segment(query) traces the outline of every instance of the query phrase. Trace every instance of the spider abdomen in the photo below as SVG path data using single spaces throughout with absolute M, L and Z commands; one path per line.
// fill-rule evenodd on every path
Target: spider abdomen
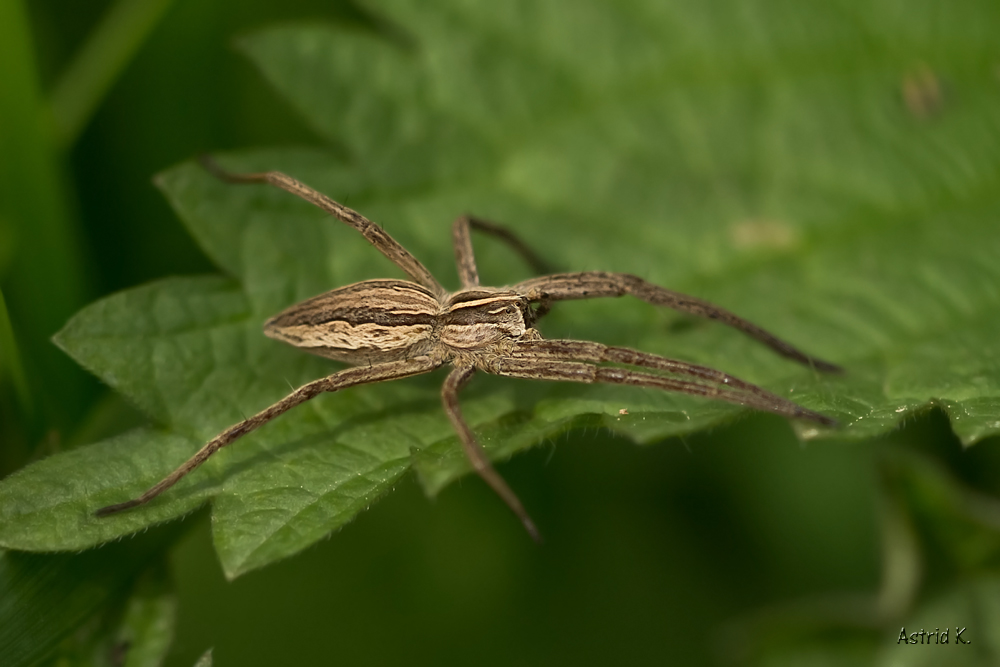
M 441 305 L 432 293 L 418 284 L 399 280 L 371 280 L 357 283 L 322 294 L 292 306 L 264 323 L 264 332 L 267 336 L 285 342 L 310 353 L 356 365 L 391 361 L 415 357 L 425 353 L 432 347 L 435 329 L 441 310 Z

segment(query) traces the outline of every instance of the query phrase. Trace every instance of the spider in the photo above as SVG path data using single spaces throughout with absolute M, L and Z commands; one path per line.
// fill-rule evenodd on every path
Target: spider
M 501 497 L 536 541 L 540 534 L 519 499 L 493 467 L 461 413 L 457 392 L 479 371 L 513 378 L 641 386 L 711 398 L 829 426 L 836 421 L 721 371 L 636 350 L 586 341 L 543 338 L 533 325 L 558 301 L 631 295 L 649 303 L 717 321 L 742 331 L 785 357 L 825 372 L 840 372 L 842 368 L 807 355 L 763 329 L 713 304 L 654 285 L 634 275 L 594 271 L 543 275 L 503 288 L 481 287 L 469 232 L 474 229 L 501 239 L 541 274 L 545 265 L 511 230 L 471 216 L 461 216 L 453 223 L 452 234 L 461 290 L 448 292 L 419 261 L 381 228 L 353 210 L 278 171 L 239 174 L 227 172 L 206 156 L 201 158 L 202 165 L 219 179 L 232 184 L 271 184 L 294 194 L 357 230 L 379 251 L 398 266 L 412 280 L 372 279 L 335 289 L 292 306 L 264 323 L 264 334 L 314 354 L 354 366 L 303 385 L 273 405 L 221 432 L 169 475 L 135 499 L 96 510 L 96 516 L 106 516 L 147 503 L 194 470 L 217 451 L 296 406 L 320 394 L 427 373 L 447 364 L 453 367 L 441 386 L 442 405 L 474 470 Z M 660 373 L 645 372 L 621 366 L 646 368 Z

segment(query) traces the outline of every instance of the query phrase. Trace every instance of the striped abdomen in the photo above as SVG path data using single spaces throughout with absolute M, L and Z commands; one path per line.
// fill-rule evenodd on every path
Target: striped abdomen
M 433 333 L 441 308 L 433 294 L 418 284 L 399 280 L 372 280 L 353 284 L 312 298 L 291 307 L 266 322 L 264 329 L 266 335 L 317 355 L 357 365 L 397 360 L 425 354 L 434 345 Z
M 317 355 L 357 365 L 391 361 L 414 357 L 437 350 L 448 358 L 452 353 L 487 352 L 495 345 L 518 339 L 526 333 L 531 310 L 525 297 L 510 291 L 475 288 L 451 294 L 443 306 L 427 288 L 410 282 L 397 280 L 370 280 L 337 289 L 296 304 L 268 321 L 263 328 L 266 335 Z

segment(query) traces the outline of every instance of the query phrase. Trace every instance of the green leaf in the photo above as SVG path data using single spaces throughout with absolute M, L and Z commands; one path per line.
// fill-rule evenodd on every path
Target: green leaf
M 172 595 L 162 559 L 165 547 L 175 541 L 183 528 L 176 522 L 169 526 L 153 528 L 136 537 L 77 554 L 32 554 L 9 551 L 0 552 L 0 660 L 5 666 L 34 665 L 55 654 L 71 664 L 123 664 L 111 657 L 125 639 L 137 652 L 136 658 L 162 652 L 172 633 Z M 151 664 L 140 661 L 124 664 Z
M 886 433 L 914 412 L 939 404 L 967 445 L 1000 431 L 1000 232 L 1000 130 L 992 43 L 1000 18 L 991 2 L 963 2 L 961 31 L 926 5 L 892 15 L 870 6 L 821 7 L 781 3 L 684 5 L 650 2 L 421 3 L 393 0 L 378 9 L 409 32 L 409 41 L 319 27 L 285 27 L 246 36 L 239 46 L 333 149 L 253 151 L 220 159 L 230 170 L 283 170 L 378 221 L 447 284 L 455 285 L 448 225 L 456 215 L 469 211 L 510 225 L 559 269 L 625 271 L 725 306 L 816 355 L 847 366 L 843 377 L 822 376 L 782 359 L 735 332 L 625 299 L 562 304 L 541 324 L 542 334 L 621 344 L 718 367 L 841 420 L 835 434 L 796 424 L 800 437 L 864 438 Z M 80 548 L 183 513 L 212 496 L 215 541 L 228 577 L 294 553 L 335 529 L 391 488 L 412 462 L 430 493 L 469 470 L 438 403 L 439 374 L 317 398 L 240 441 L 145 508 L 99 521 L 88 516 L 94 507 L 129 498 L 158 480 L 217 432 L 339 366 L 283 347 L 260 333 L 263 320 L 298 300 L 356 280 L 402 275 L 352 231 L 281 190 L 222 184 L 191 163 L 164 172 L 157 181 L 202 248 L 229 277 L 166 280 L 110 297 L 78 313 L 57 339 L 65 350 L 154 418 L 163 430 L 140 431 L 35 465 L 2 485 L 0 543 L 23 549 Z M 601 425 L 645 443 L 710 426 L 740 413 L 735 407 L 655 391 L 478 378 L 463 396 L 463 410 L 492 457 L 501 459 L 570 427 Z M 513 284 L 529 272 L 508 250 L 477 239 L 480 273 L 486 284 Z
M 994 665 L 1000 657 L 1000 579 L 996 573 L 1000 560 L 1000 503 L 956 479 L 936 460 L 892 446 L 882 449 L 879 480 L 883 490 L 882 534 L 883 560 L 881 589 L 877 595 L 830 593 L 762 608 L 729 627 L 724 635 L 727 651 L 746 665 L 852 664 L 893 665 Z
M 4 62 L 4 85 L 0 87 L 0 254 L 0 280 L 13 332 L 17 336 L 20 360 L 25 364 L 25 377 L 34 411 L 4 414 L 5 455 L 20 464 L 28 448 L 17 440 L 39 438 L 43 419 L 46 428 L 65 427 L 83 401 L 85 378 L 71 362 L 49 345 L 47 338 L 62 325 L 66 318 L 86 301 L 89 278 L 83 267 L 81 247 L 58 157 L 48 126 L 49 117 L 41 95 L 29 18 L 23 2 L 16 0 L 0 4 L 0 61 Z M 24 387 L 18 387 L 19 400 L 25 401 Z M 16 365 L 0 373 L 17 372 Z
M 161 562 L 158 567 L 154 567 L 138 582 L 127 603 L 116 639 L 126 652 L 127 658 L 125 665 L 129 667 L 156 667 L 162 663 L 173 638 L 177 605 L 165 564 Z
M 210 466 L 197 479 L 185 480 L 167 502 L 150 507 L 151 513 L 144 515 L 126 514 L 116 521 L 98 520 L 93 516 L 94 510 L 123 497 L 131 497 L 148 488 L 147 479 L 157 476 L 161 478 L 194 447 L 191 440 L 175 434 L 147 429 L 136 429 L 121 436 L 47 458 L 6 478 L 0 488 L 0 544 L 28 551 L 78 550 L 109 541 L 192 511 L 218 488 Z

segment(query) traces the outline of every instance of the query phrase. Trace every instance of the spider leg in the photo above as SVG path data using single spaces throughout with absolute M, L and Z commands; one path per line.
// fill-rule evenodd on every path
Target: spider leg
M 455 220 L 452 227 L 453 242 L 458 270 L 463 288 L 477 287 L 480 283 L 472 246 L 470 228 L 485 233 L 502 241 L 512 248 L 537 274 L 544 274 L 552 271 L 547 263 L 539 256 L 519 237 L 507 227 L 480 218 L 464 215 Z
M 540 534 L 518 498 L 491 464 L 486 454 L 476 440 L 474 435 L 462 416 L 458 399 L 458 392 L 476 372 L 474 366 L 454 369 L 446 379 L 442 387 L 442 401 L 445 411 L 457 433 L 462 444 L 463 450 L 474 469 L 485 482 L 497 493 L 520 520 L 531 537 L 537 542 L 541 542 Z
M 256 414 L 228 428 L 206 444 L 184 463 L 162 480 L 139 496 L 129 501 L 101 508 L 95 511 L 96 516 L 102 517 L 117 513 L 144 504 L 172 486 L 203 463 L 216 452 L 292 408 L 325 392 L 333 392 L 353 386 L 402 378 L 426 373 L 442 365 L 430 357 L 424 356 L 412 359 L 378 364 L 372 366 L 349 368 L 304 385 L 276 403 Z
M 473 249 L 470 232 L 471 217 L 463 215 L 456 219 L 452 226 L 453 243 L 457 268 L 463 289 L 480 286 L 480 282 Z
M 199 159 L 204 168 L 222 181 L 237 184 L 270 184 L 285 190 L 318 207 L 360 232 L 373 246 L 414 280 L 440 297 L 448 293 L 419 261 L 380 227 L 352 209 L 342 205 L 325 195 L 281 172 L 275 171 L 237 174 L 226 171 L 207 155 L 202 155 Z
M 520 342 L 511 355 L 516 358 L 531 359 L 548 359 L 581 361 L 598 363 L 603 362 L 611 362 L 654 369 L 694 377 L 734 389 L 739 389 L 757 393 L 761 392 L 769 393 L 758 386 L 712 368 L 639 351 L 629 348 L 610 346 L 595 342 L 560 339 L 545 339 L 541 340 Z
M 585 341 L 550 340 L 526 342 L 518 345 L 509 359 L 500 360 L 497 374 L 509 377 L 587 383 L 605 383 L 641 386 L 715 399 L 770 412 L 787 417 L 810 420 L 827 426 L 835 426 L 837 422 L 831 418 L 793 403 L 762 388 L 716 370 L 701 366 L 624 348 L 611 347 Z M 614 362 L 655 369 L 697 378 L 697 380 L 688 380 L 614 367 L 595 366 L 600 362 Z
M 844 372 L 841 367 L 808 355 L 760 327 L 722 308 L 703 300 L 666 289 L 629 274 L 601 272 L 586 272 L 557 274 L 530 279 L 512 287 L 532 300 L 547 304 L 555 301 L 604 297 L 618 297 L 628 294 L 654 305 L 668 307 L 678 311 L 718 321 L 736 329 L 763 343 L 782 356 L 822 371 L 834 373 Z

